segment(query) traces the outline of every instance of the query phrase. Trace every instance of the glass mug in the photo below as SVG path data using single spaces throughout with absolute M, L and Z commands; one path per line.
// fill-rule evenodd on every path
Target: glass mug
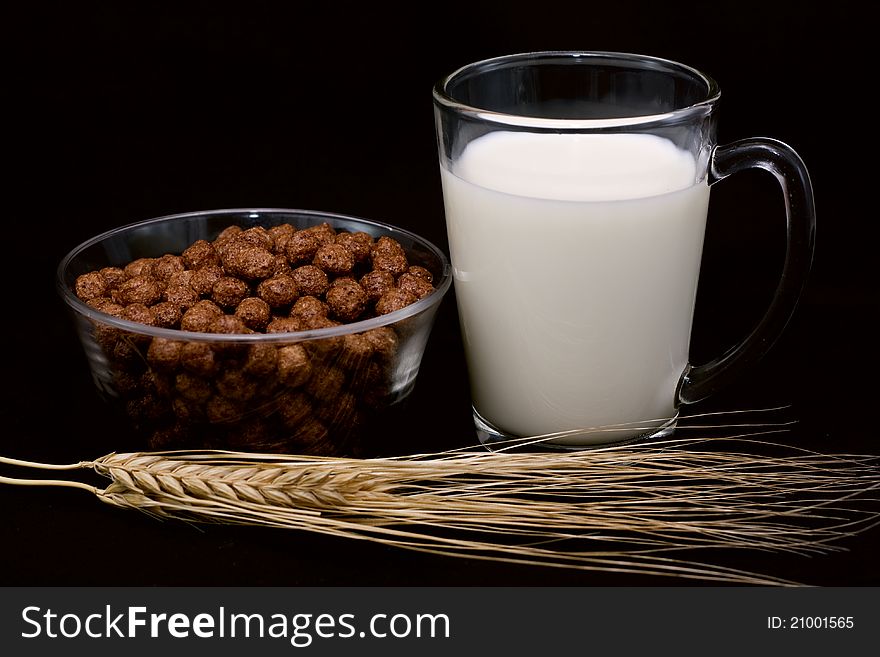
M 538 52 L 500 57 L 467 65 L 437 83 L 433 94 L 446 219 L 461 328 L 471 384 L 475 427 L 483 444 L 526 437 L 539 438 L 556 447 L 578 447 L 665 435 L 674 430 L 680 404 L 699 401 L 767 352 L 790 318 L 807 277 L 814 247 L 815 215 L 811 185 L 804 163 L 790 147 L 773 139 L 757 138 L 716 146 L 716 113 L 720 92 L 714 80 L 689 66 L 653 57 L 605 52 Z M 746 167 L 770 170 L 783 188 L 787 218 L 787 251 L 781 279 L 767 314 L 747 338 L 719 358 L 696 367 L 687 362 L 710 188 L 714 183 Z

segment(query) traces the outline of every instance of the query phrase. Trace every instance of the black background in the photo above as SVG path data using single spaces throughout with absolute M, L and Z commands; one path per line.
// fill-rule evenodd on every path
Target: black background
M 825 451 L 879 453 L 874 415 L 877 393 L 875 226 L 871 164 L 873 113 L 862 93 L 873 84 L 860 27 L 869 21 L 842 1 L 821 9 L 795 2 L 558 3 L 433 2 L 392 9 L 379 3 L 72 3 L 17 11 L 6 25 L 7 64 L 2 87 L 8 211 L 2 231 L 3 391 L 0 397 L 0 454 L 57 462 L 90 458 L 114 449 L 122 440 L 98 401 L 71 324 L 54 290 L 54 269 L 67 250 L 98 232 L 158 215 L 228 207 L 281 207 L 315 209 L 367 217 L 411 229 L 446 248 L 430 92 L 437 78 L 465 63 L 500 54 L 545 49 L 616 50 L 656 55 L 688 63 L 714 76 L 722 88 L 719 140 L 723 143 L 752 135 L 773 136 L 794 145 L 810 168 L 818 206 L 818 251 L 805 296 L 784 337 L 758 367 L 691 412 L 792 405 L 783 417 L 800 421 L 786 441 Z M 196 585 L 670 584 L 664 579 L 541 569 L 441 558 L 291 532 L 162 523 L 105 507 L 79 491 L 2 488 L 1 584 Z M 703 362 L 737 341 L 756 323 L 771 297 L 781 267 L 784 232 L 782 196 L 768 174 L 743 173 L 714 187 L 691 353 L 693 362 Z M 452 293 L 442 307 L 408 411 L 413 450 L 448 448 L 473 441 L 467 382 Z M 749 553 L 725 556 L 725 563 L 813 584 L 880 585 L 876 531 L 843 542 L 849 553 L 809 559 Z

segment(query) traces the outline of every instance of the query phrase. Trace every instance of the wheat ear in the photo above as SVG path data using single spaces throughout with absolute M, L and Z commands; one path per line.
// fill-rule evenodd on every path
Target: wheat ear
M 710 581 L 777 585 L 794 584 L 783 579 L 677 558 L 684 550 L 730 548 L 813 555 L 840 550 L 840 541 L 879 524 L 880 458 L 866 455 L 827 455 L 770 443 L 762 435 L 779 429 L 754 431 L 725 438 L 682 438 L 574 452 L 498 453 L 471 450 L 389 459 L 348 459 L 213 451 L 117 454 L 52 469 L 92 468 L 112 481 L 103 489 L 79 482 L 0 478 L 0 482 L 73 486 L 90 491 L 109 504 L 165 518 L 289 528 L 454 556 L 555 567 L 669 576 Z M 0 458 L 11 465 L 47 466 Z M 784 455 L 755 454 L 769 448 Z

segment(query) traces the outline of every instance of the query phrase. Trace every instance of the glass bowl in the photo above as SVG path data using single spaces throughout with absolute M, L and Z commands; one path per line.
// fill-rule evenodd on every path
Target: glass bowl
M 71 311 L 98 393 L 124 416 L 145 449 L 213 449 L 327 455 L 360 455 L 383 452 L 382 431 L 369 429 L 384 426 L 413 388 L 436 311 L 451 282 L 449 261 L 437 247 L 411 232 L 373 221 L 323 212 L 277 209 L 234 209 L 172 215 L 139 222 L 98 235 L 73 249 L 59 264 L 57 281 L 59 292 Z M 146 325 L 101 311 L 79 299 L 74 288 L 79 275 L 107 267 L 122 267 L 140 258 L 157 258 L 167 254 L 179 255 L 197 240 L 212 241 L 230 226 L 270 228 L 286 223 L 300 229 L 327 223 L 336 231 L 364 232 L 376 239 L 385 236 L 395 239 L 404 248 L 409 264 L 423 267 L 432 274 L 434 291 L 402 309 L 348 324 L 293 332 L 232 334 L 187 331 Z

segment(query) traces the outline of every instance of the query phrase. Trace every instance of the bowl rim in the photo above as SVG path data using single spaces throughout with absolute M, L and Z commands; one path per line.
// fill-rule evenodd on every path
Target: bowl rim
M 61 297 L 73 311 L 92 320 L 134 333 L 179 341 L 223 343 L 290 343 L 355 334 L 396 323 L 419 314 L 440 303 L 452 283 L 452 272 L 449 260 L 442 250 L 428 240 L 408 230 L 385 223 L 345 214 L 312 210 L 281 208 L 228 208 L 165 215 L 131 223 L 106 231 L 81 243 L 69 251 L 61 260 L 56 271 L 56 286 Z M 65 282 L 65 275 L 74 259 L 87 249 L 111 237 L 145 226 L 206 216 L 241 214 L 245 213 L 257 215 L 261 213 L 287 214 L 359 223 L 400 235 L 420 244 L 437 257 L 441 266 L 440 281 L 435 281 L 435 289 L 427 296 L 399 310 L 381 316 L 333 327 L 281 333 L 217 334 L 155 327 L 123 319 L 98 310 L 83 302 Z

